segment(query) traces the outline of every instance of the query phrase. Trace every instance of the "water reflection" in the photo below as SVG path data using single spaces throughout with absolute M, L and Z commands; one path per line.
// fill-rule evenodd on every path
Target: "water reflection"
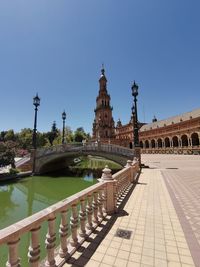
M 89 182 L 93 182 L 94 178 L 93 172 L 87 172 L 83 178 L 84 180 Z
M 14 186 L 9 184 L 10 185 L 4 185 L 0 186 L 0 197 L 1 201 L 0 206 L 0 216 L 1 220 L 0 221 L 2 222 L 6 221 L 9 216 L 9 213 L 13 211 L 17 206 L 18 208 L 18 204 L 15 203 L 12 198 L 13 193 L 14 189 Z M 0 227 L 1 229 L 1 225 L 0 223 Z M 9 202 L 9 206 L 8 204 Z

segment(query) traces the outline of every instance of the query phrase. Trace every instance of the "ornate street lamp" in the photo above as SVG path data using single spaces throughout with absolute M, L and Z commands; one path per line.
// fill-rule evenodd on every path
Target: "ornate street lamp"
M 134 98 L 134 103 L 132 107 L 133 123 L 133 129 L 134 141 L 133 139 L 134 144 L 135 154 L 139 162 L 140 167 L 141 165 L 141 157 L 140 148 L 139 139 L 139 135 L 138 130 L 139 132 L 138 125 L 137 107 L 137 103 L 138 89 L 139 88 L 135 81 L 134 82 L 131 88 L 132 90 L 132 95 Z
M 62 139 L 62 144 L 66 143 L 65 142 L 65 125 L 66 115 L 65 111 L 63 111 L 62 116 L 63 122 L 63 126 Z
M 138 86 L 135 82 L 134 80 L 134 82 L 131 88 L 132 88 L 132 95 L 134 98 L 134 103 L 132 109 L 133 121 L 134 141 L 133 139 L 134 147 L 139 147 L 139 139 L 138 128 L 138 124 L 137 107 L 137 102 L 138 90 Z
M 33 99 L 33 104 L 35 107 L 35 111 L 34 124 L 33 135 L 33 139 L 32 141 L 34 142 L 32 142 L 34 150 L 33 161 L 33 175 L 35 171 L 35 156 L 37 145 L 37 115 L 38 107 L 40 104 L 40 97 L 39 99 L 38 94 L 36 94 L 36 95 Z

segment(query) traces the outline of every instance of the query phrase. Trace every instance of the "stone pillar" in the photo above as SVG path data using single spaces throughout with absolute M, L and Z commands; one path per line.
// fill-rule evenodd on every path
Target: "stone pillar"
M 180 137 L 179 142 L 179 147 L 183 148 L 182 147 L 182 139 Z
M 188 137 L 188 146 L 192 146 L 192 141 L 190 137 Z
M 127 165 L 126 163 L 125 168 L 130 168 L 130 177 L 129 175 L 130 180 L 129 180 L 131 184 L 133 182 L 134 178 L 133 179 L 133 174 L 132 161 L 131 160 L 127 160 Z
M 141 165 L 141 154 L 140 147 L 135 147 L 135 155 L 138 160 L 139 164 L 140 167 Z
M 173 141 L 174 140 L 170 139 L 170 148 L 174 147 L 173 146 Z
M 112 214 L 116 212 L 116 203 L 115 199 L 116 193 L 116 184 L 115 186 L 116 181 L 114 180 L 112 176 L 111 171 L 108 167 L 107 164 L 104 169 L 102 171 L 101 181 L 106 181 L 106 204 L 105 202 L 106 210 L 107 214 Z

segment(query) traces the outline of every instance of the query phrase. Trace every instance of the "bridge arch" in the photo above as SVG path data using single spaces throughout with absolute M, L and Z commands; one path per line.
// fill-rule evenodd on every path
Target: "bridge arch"
M 70 146 L 57 146 L 50 148 L 37 151 L 36 156 L 36 160 L 35 173 L 43 173 L 49 171 L 57 170 L 62 168 L 66 168 L 72 161 L 72 159 L 79 157 L 83 155 L 90 155 L 99 156 L 106 159 L 111 160 L 121 165 L 121 166 L 125 166 L 128 159 L 132 159 L 135 155 L 134 149 L 130 149 L 122 147 L 116 145 L 104 144 L 99 144 L 94 143 L 86 145 L 76 147 Z

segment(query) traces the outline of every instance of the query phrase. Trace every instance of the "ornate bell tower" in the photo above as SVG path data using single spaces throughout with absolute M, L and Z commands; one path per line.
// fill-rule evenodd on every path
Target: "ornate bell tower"
M 97 141 L 101 141 L 110 142 L 112 138 L 116 137 L 115 136 L 115 130 L 114 121 L 112 115 L 112 109 L 113 109 L 110 105 L 110 96 L 107 91 L 107 80 L 105 76 L 105 71 L 103 66 L 102 66 L 100 79 L 99 80 L 99 94 L 96 99 L 95 117 L 93 125 L 93 139 Z

